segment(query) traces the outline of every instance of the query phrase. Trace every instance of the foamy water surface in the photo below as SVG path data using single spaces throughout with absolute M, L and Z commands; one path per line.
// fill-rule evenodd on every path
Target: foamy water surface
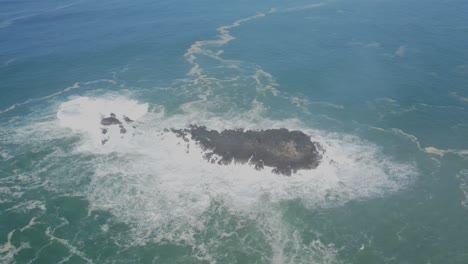
M 428 43 L 461 43 L 460 15 L 446 16 L 449 8 L 430 2 L 427 9 L 444 13 L 439 25 L 433 25 L 432 13 L 409 3 L 331 2 L 194 4 L 190 3 L 92 3 L 85 0 L 59 6 L 49 3 L 37 6 L 3 3 L 7 11 L 0 14 L 0 34 L 10 34 L 11 38 L 0 46 L 6 53 L 0 56 L 0 74 L 5 82 L 0 87 L 4 97 L 0 102 L 0 263 L 441 263 L 449 258 L 454 263 L 466 263 L 467 178 L 466 111 L 466 74 L 460 61 L 462 48 L 454 44 L 441 60 Z M 323 159 L 316 169 L 299 171 L 291 176 L 277 175 L 268 168 L 258 171 L 252 165 L 233 162 L 228 165 L 211 164 L 204 159 L 204 152 L 196 142 L 178 137 L 167 129 L 183 129 L 193 124 L 213 129 L 262 129 L 283 128 L 302 131 L 324 147 Z M 103 126 L 101 120 L 112 115 L 121 120 L 128 118 L 133 122 L 123 122 L 125 134 L 118 125 Z M 401 17 L 402 8 L 420 14 L 408 23 L 409 16 Z M 405 28 L 409 33 L 395 34 L 414 22 L 426 31 Z M 444 65 L 443 69 L 426 67 L 433 60 Z M 441 28 L 448 29 L 443 42 L 437 37 Z M 50 32 L 61 32 L 59 38 Z

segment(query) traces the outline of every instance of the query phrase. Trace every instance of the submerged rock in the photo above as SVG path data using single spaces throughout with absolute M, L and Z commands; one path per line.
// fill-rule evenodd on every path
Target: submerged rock
M 290 175 L 300 170 L 314 169 L 319 165 L 324 151 L 319 143 L 311 141 L 310 137 L 301 131 L 291 131 L 285 128 L 279 129 L 256 130 L 230 129 L 220 131 L 214 130 L 210 130 L 203 126 L 192 125 L 185 129 L 164 129 L 162 133 L 173 133 L 184 140 L 187 144 L 187 152 L 189 152 L 190 139 L 200 146 L 204 153 L 203 156 L 209 163 L 223 165 L 234 163 L 247 163 L 253 166 L 258 170 L 270 167 L 274 173 L 286 175 Z M 104 145 L 113 137 L 117 136 L 110 131 L 118 132 L 120 134 L 119 138 L 124 138 L 127 134 L 134 135 L 133 131 L 136 127 L 133 120 L 124 115 L 118 118 L 115 114 L 111 113 L 109 117 L 105 117 L 101 119 L 101 131 L 102 137 L 101 144 Z
M 133 120 L 126 116 L 123 116 L 124 121 L 127 123 L 132 123 L 133 121 Z
M 128 117 L 124 115 L 118 118 L 117 118 L 116 114 L 112 113 L 110 113 L 109 117 L 104 117 L 102 118 L 100 124 L 104 127 L 101 127 L 101 133 L 102 135 L 101 144 L 104 145 L 110 140 L 114 140 L 110 138 L 112 137 L 112 131 L 118 131 L 120 134 L 120 138 L 124 138 L 125 134 L 129 134 L 126 132 L 130 132 L 137 128 L 136 127 L 135 125 L 131 125 L 131 127 L 127 126 L 127 127 L 123 124 L 125 121 L 125 125 L 129 125 L 129 124 L 134 122 L 134 120 L 133 120 Z M 118 130 L 116 130 L 117 125 L 118 126 Z M 114 137 L 115 139 L 115 135 L 114 133 Z M 133 132 L 132 135 L 134 134 Z
M 101 125 L 107 126 L 114 125 L 118 125 L 122 124 L 119 119 L 116 118 L 114 114 L 111 114 L 111 117 L 103 118 L 101 121 Z
M 123 125 L 119 125 L 120 131 L 121 134 L 125 134 L 127 131 Z
M 264 166 L 272 167 L 274 173 L 286 175 L 290 175 L 302 169 L 313 169 L 318 166 L 322 158 L 323 148 L 316 142 L 311 141 L 310 137 L 300 131 L 291 131 L 287 129 L 275 129 L 261 130 L 257 131 L 240 129 L 236 130 L 221 130 L 223 131 L 209 130 L 203 126 L 192 125 L 187 129 L 171 129 L 170 131 L 187 141 L 189 136 L 193 140 L 198 143 L 205 152 L 204 158 L 209 162 L 225 165 L 235 162 L 252 164 L 255 168 L 259 170 L 264 168 Z

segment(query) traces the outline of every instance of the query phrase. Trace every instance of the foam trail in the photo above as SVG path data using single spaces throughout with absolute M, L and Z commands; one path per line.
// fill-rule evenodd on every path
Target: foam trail
M 453 154 L 457 155 L 464 156 L 468 155 L 468 150 L 463 150 L 465 149 L 459 150 L 449 149 L 443 150 L 445 149 L 440 149 L 430 146 L 432 147 L 425 147 L 424 150 L 426 153 L 436 155 L 442 157 L 446 155 L 447 154 Z
M 270 9 L 267 13 L 260 13 L 256 15 L 238 20 L 231 24 L 219 27 L 217 30 L 219 34 L 216 39 L 197 41 L 191 45 L 184 55 L 187 62 L 192 66 L 187 74 L 196 78 L 192 80 L 192 85 L 197 85 L 197 87 L 190 87 L 190 90 L 199 90 L 204 88 L 206 90 L 198 95 L 200 102 L 206 102 L 209 96 L 214 94 L 213 88 L 222 85 L 230 86 L 231 84 L 227 83 L 225 84 L 212 73 L 207 73 L 202 66 L 197 60 L 201 56 L 220 62 L 226 70 L 224 74 L 232 69 L 239 69 L 238 65 L 241 62 L 229 61 L 225 60 L 220 56 L 224 53 L 220 48 L 236 38 L 231 34 L 231 30 L 253 20 L 277 13 L 286 12 L 293 12 L 321 7 L 326 4 L 322 2 L 320 3 L 307 5 L 278 10 L 275 8 Z M 255 72 L 248 76 L 254 80 L 254 84 L 248 84 L 248 86 L 255 85 L 256 89 L 258 95 L 265 96 L 270 94 L 274 96 L 280 96 L 279 86 L 274 79 L 271 74 L 256 66 Z M 282 98 L 290 101 L 295 105 L 308 112 L 304 105 L 298 105 L 294 98 L 283 95 Z M 331 103 L 327 105 L 321 104 L 324 106 L 330 107 Z
M 25 249 L 30 248 L 30 244 L 28 243 L 21 242 L 20 246 L 16 247 L 12 242 L 12 238 L 15 232 L 15 230 L 13 230 L 9 232 L 7 236 L 7 240 L 4 244 L 0 245 L 0 262 L 5 264 L 10 263 L 16 263 L 15 259 L 14 258 L 21 250 Z
M 339 105 L 328 102 L 322 101 L 314 101 L 312 102 L 307 99 L 304 98 L 294 97 L 295 96 L 291 97 L 291 102 L 295 105 L 299 107 L 304 107 L 308 105 L 316 105 L 331 108 L 339 109 L 343 109 L 346 108 L 342 105 Z
M 465 169 L 465 170 L 460 171 L 457 175 L 458 180 L 459 178 L 460 184 L 460 189 L 464 195 L 464 199 L 461 202 L 461 203 L 464 207 L 468 209 L 468 170 Z
M 279 12 L 293 12 L 305 10 L 318 8 L 323 6 L 326 4 L 323 2 L 320 3 L 312 4 L 301 6 L 289 8 L 287 8 Z
M 407 133 L 402 130 L 397 128 L 393 128 L 389 130 L 388 130 L 381 128 L 375 127 L 371 127 L 371 129 L 379 130 L 380 131 L 384 132 L 388 132 L 405 138 L 414 143 L 419 150 L 428 154 L 435 155 L 441 157 L 443 157 L 448 154 L 452 154 L 461 156 L 465 156 L 468 155 L 468 150 L 462 149 L 441 149 L 431 146 L 427 147 L 423 147 L 419 141 L 419 139 L 415 136 L 411 134 Z
M 230 30 L 234 28 L 238 27 L 247 22 L 260 18 L 267 16 L 265 13 L 258 13 L 257 15 L 251 16 L 246 18 L 240 19 L 229 25 L 219 27 L 217 30 L 219 34 L 217 39 L 197 41 L 193 44 L 191 46 L 184 55 L 186 59 L 192 66 L 191 70 L 189 71 L 189 75 L 201 77 L 205 77 L 202 70 L 200 65 L 196 61 L 197 58 L 196 55 L 199 54 L 205 55 L 211 58 L 222 61 L 222 59 L 220 56 L 223 52 L 222 50 L 214 51 L 206 49 L 205 47 L 210 46 L 215 46 L 220 47 L 227 44 L 236 38 L 230 34 Z M 289 8 L 282 10 L 278 10 L 275 8 L 271 8 L 266 14 L 273 14 L 279 12 L 292 12 L 316 8 L 323 6 L 325 3 L 321 2 L 321 3 L 307 5 Z
M 202 70 L 200 65 L 196 61 L 197 57 L 195 56 L 198 54 L 202 54 L 214 59 L 221 60 L 220 56 L 223 52 L 217 51 L 215 52 L 204 48 L 207 46 L 211 46 L 211 45 L 219 47 L 225 45 L 236 38 L 230 35 L 230 29 L 237 27 L 244 23 L 255 19 L 260 18 L 265 16 L 265 14 L 261 13 L 258 14 L 247 18 L 240 19 L 229 25 L 219 27 L 217 30 L 219 34 L 217 39 L 211 40 L 196 41 L 187 51 L 184 55 L 186 59 L 192 66 L 191 70 L 189 71 L 189 75 L 201 77 L 205 77 Z
M 5 152 L 0 152 L 0 157 L 4 160 L 8 160 L 12 158 L 12 157 L 9 153 Z
M 32 217 L 27 225 L 20 229 L 20 232 L 24 232 L 26 230 L 30 228 L 36 224 L 38 224 L 38 222 L 34 221 L 38 218 L 36 217 Z
M 57 237 L 54 234 L 56 230 L 66 225 L 69 225 L 69 223 L 65 218 L 61 218 L 62 222 L 61 224 L 57 226 L 52 229 L 48 226 L 45 232 L 46 236 L 49 237 L 50 241 L 55 241 L 63 246 L 68 249 L 71 255 L 75 255 L 85 261 L 86 263 L 93 264 L 94 262 L 83 253 L 70 243 L 68 240 Z
M 50 229 L 49 227 L 46 231 L 46 235 L 50 238 L 50 240 L 56 241 L 60 244 L 62 245 L 69 250 L 72 255 L 76 255 L 87 263 L 92 264 L 94 263 L 91 259 L 87 257 L 84 253 L 80 251 L 67 240 L 59 238 L 55 236 L 51 233 Z
M 263 93 L 268 91 L 269 92 L 275 96 L 278 96 L 280 93 L 278 89 L 277 89 L 279 85 L 276 82 L 271 74 L 267 72 L 262 69 L 258 69 L 253 76 L 254 79 L 256 83 L 257 89 L 257 91 Z M 266 79 L 267 86 L 261 85 L 263 84 L 262 79 Z

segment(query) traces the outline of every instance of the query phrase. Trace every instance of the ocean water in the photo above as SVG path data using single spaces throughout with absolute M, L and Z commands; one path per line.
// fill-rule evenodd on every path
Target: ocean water
M 468 15 L 468 1 L 458 0 L 436 1 L 371 0 L 289 1 L 216 1 L 212 0 L 134 1 L 113 0 L 17 1 L 0 0 L 0 263 L 408 263 L 468 263 Z M 300 129 L 326 148 L 322 163 L 315 170 L 301 171 L 289 177 L 239 164 L 220 166 L 206 163 L 193 141 L 188 152 L 180 138 L 160 132 L 165 128 L 184 128 L 193 123 L 215 129 L 234 128 L 257 129 L 277 128 Z M 101 144 L 100 118 L 110 113 L 135 119 L 135 126 L 124 135 L 110 129 L 105 146 Z

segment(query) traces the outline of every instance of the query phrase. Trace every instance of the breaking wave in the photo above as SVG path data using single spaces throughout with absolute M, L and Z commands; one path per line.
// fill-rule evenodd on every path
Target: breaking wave
M 147 104 L 124 98 L 106 97 L 99 98 L 77 97 L 61 105 L 57 115 L 60 125 L 74 134 L 85 134 L 76 146 L 74 154 L 89 153 L 97 155 L 94 161 L 94 171 L 88 191 L 84 194 L 90 202 L 92 210 L 104 210 L 112 212 L 117 219 L 132 226 L 135 241 L 173 241 L 196 244 L 198 234 L 208 227 L 205 219 L 207 212 L 212 212 L 214 204 L 219 203 L 234 215 L 242 215 L 250 219 L 257 219 L 259 212 L 266 213 L 264 208 L 271 210 L 281 202 L 299 199 L 307 208 L 320 208 L 338 206 L 352 200 L 367 199 L 396 192 L 412 181 L 416 173 L 415 165 L 397 163 L 382 154 L 377 146 L 353 136 L 335 133 L 327 133 L 310 128 L 298 119 L 272 120 L 263 116 L 266 110 L 261 103 L 253 101 L 251 110 L 244 113 L 230 113 L 221 115 L 205 111 L 196 104 L 181 105 L 181 113 L 170 115 L 165 113 L 163 106 L 152 106 L 149 112 Z M 188 145 L 182 139 L 171 133 L 164 133 L 164 128 L 183 128 L 191 124 L 205 125 L 214 129 L 238 128 L 257 129 L 285 127 L 302 130 L 324 146 L 326 150 L 322 163 L 315 170 L 301 171 L 290 177 L 280 176 L 266 170 L 258 171 L 246 164 L 216 165 L 207 163 L 203 158 L 202 151 L 195 142 L 190 141 Z M 109 111 L 135 118 L 140 123 L 132 136 L 121 142 L 119 133 L 108 140 L 116 142 L 111 146 L 102 146 L 95 137 L 100 133 L 99 122 L 103 115 Z M 287 233 L 282 237 L 270 238 L 272 248 L 285 239 L 292 239 L 292 233 Z M 279 220 L 277 213 L 268 212 L 269 217 Z M 268 224 L 270 220 L 262 217 L 260 221 L 262 225 Z
M 299 118 L 272 118 L 265 93 L 278 98 L 280 88 L 271 75 L 257 66 L 236 61 L 228 61 L 221 58 L 221 47 L 234 39 L 229 30 L 266 15 L 260 14 L 218 28 L 218 39 L 195 42 L 184 56 L 191 66 L 190 79 L 181 81 L 170 91 L 184 97 L 184 101 L 170 110 L 168 106 L 112 93 L 100 95 L 73 96 L 58 102 L 57 111 L 51 120 L 33 122 L 15 131 L 15 137 L 2 139 L 12 144 L 40 144 L 45 140 L 62 143 L 65 138 L 71 148 L 52 152 L 53 164 L 62 164 L 60 168 L 48 171 L 48 181 L 51 186 L 69 186 L 81 180 L 87 183 L 86 188 L 68 190 L 70 194 L 84 196 L 89 202 L 89 212 L 102 211 L 110 212 L 118 223 L 126 223 L 130 228 L 131 241 L 125 241 L 125 247 L 143 245 L 147 243 L 180 243 L 192 246 L 192 253 L 197 259 L 215 263 L 224 255 L 230 255 L 222 245 L 228 243 L 237 243 L 249 254 L 258 254 L 259 262 L 282 263 L 337 263 L 336 256 L 338 251 L 333 244 L 326 244 L 318 239 L 305 242 L 298 232 L 285 221 L 279 205 L 292 200 L 298 201 L 308 209 L 331 208 L 355 200 L 369 199 L 397 192 L 412 182 L 417 173 L 415 164 L 397 162 L 382 153 L 378 146 L 352 135 L 325 132 L 314 128 Z M 247 164 L 233 163 L 225 166 L 207 163 L 199 146 L 192 141 L 187 142 L 173 134 L 163 132 L 168 128 L 184 128 L 191 124 L 204 125 L 211 129 L 256 129 L 285 128 L 302 131 L 321 144 L 326 150 L 320 165 L 315 170 L 301 171 L 290 177 L 278 175 L 267 170 L 257 171 Z M 105 136 L 108 143 L 102 144 L 103 137 L 101 119 L 113 113 L 119 118 L 127 116 L 136 122 L 124 136 L 117 129 L 109 129 Z M 46 235 L 52 240 L 59 242 L 84 260 L 89 262 L 87 257 L 66 241 L 55 236 L 53 229 L 47 229 Z M 56 94 L 33 100 L 54 99 L 56 95 L 79 88 L 79 83 Z M 200 61 L 201 55 L 219 63 L 214 67 L 209 67 Z M 290 104 L 302 106 L 313 103 L 293 97 Z M 344 107 L 323 102 L 315 103 L 339 109 Z M 311 5 L 303 8 L 285 10 L 289 12 L 321 6 Z M 11 155 L 2 151 L 2 158 L 7 159 Z M 6 108 L 0 114 L 12 110 Z M 292 99 L 285 94 L 284 99 Z

